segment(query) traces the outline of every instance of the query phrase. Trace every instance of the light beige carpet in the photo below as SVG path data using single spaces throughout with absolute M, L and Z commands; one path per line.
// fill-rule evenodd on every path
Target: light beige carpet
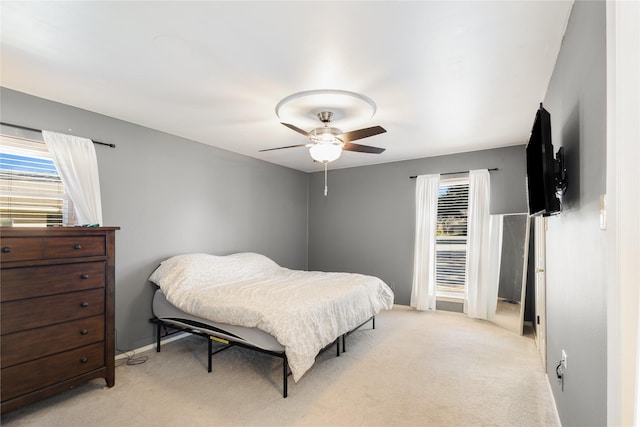
M 396 306 L 393 311 L 380 313 L 373 331 L 369 324 L 347 338 L 347 352 L 337 358 L 333 349 L 321 354 L 312 368 L 296 383 L 289 379 L 289 398 L 283 399 L 281 393 L 281 360 L 241 348 L 233 348 L 214 356 L 212 374 L 206 371 L 206 340 L 191 336 L 165 345 L 160 353 L 146 352 L 150 359 L 142 365 L 123 365 L 116 369 L 116 385 L 111 389 L 104 387 L 104 381 L 98 380 L 33 405 L 5 414 L 0 421 L 5 426 L 252 426 L 556 426 L 556 420 L 547 380 L 532 338 L 519 336 L 488 322 L 469 319 L 463 314 L 444 312 L 417 312 L 403 306 Z

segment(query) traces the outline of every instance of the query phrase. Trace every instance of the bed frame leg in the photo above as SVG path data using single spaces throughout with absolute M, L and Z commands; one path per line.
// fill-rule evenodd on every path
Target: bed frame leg
M 283 355 L 283 398 L 286 398 L 288 394 L 288 363 L 286 355 L 287 354 Z
M 156 352 L 160 352 L 161 350 L 161 325 L 158 323 L 156 326 Z
M 336 340 L 336 357 L 339 357 L 340 355 L 340 340 L 339 336 Z
M 364 325 L 369 321 L 367 320 L 359 326 L 351 331 L 346 333 L 342 335 L 342 353 L 346 352 L 346 336 L 358 329 Z M 372 316 L 370 320 L 372 321 L 372 329 L 375 329 L 375 316 Z M 340 337 L 337 338 L 338 344 L 338 357 L 339 355 L 339 343 Z
M 212 340 L 209 336 L 208 341 L 208 373 L 211 373 L 212 371 L 212 355 L 213 357 L 212 350 Z

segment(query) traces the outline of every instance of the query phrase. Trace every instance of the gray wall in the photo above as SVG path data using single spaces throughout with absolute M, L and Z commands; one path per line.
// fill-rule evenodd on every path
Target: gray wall
M 521 213 L 527 211 L 525 178 L 526 164 L 524 145 L 510 147 L 346 169 L 328 170 L 328 197 L 323 196 L 324 173 L 312 173 L 309 184 L 309 270 L 348 271 L 378 276 L 393 288 L 396 296 L 396 303 L 409 305 L 412 279 L 415 221 L 415 180 L 410 180 L 409 176 L 432 173 L 443 173 L 485 168 L 500 168 L 491 173 L 491 213 Z M 532 112 L 532 121 L 535 114 L 535 108 Z
M 116 314 L 117 344 L 120 349 L 132 349 L 151 343 L 153 339 L 153 329 L 150 323 L 152 286 L 146 279 L 162 259 L 178 253 L 201 252 L 224 254 L 240 251 L 262 252 L 285 267 L 305 269 L 307 264 L 307 174 L 235 154 L 181 138 L 83 110 L 2 88 L 0 95 L 0 105 L 3 122 L 63 132 L 117 144 L 115 149 L 96 145 L 99 168 L 104 219 L 105 225 L 120 226 L 121 230 L 116 233 Z
M 561 215 L 549 218 L 547 236 L 547 340 L 548 374 L 563 426 L 605 426 L 607 421 L 606 410 L 607 395 L 606 332 L 606 299 L 605 232 L 599 229 L 599 196 L 605 193 L 606 141 L 606 91 L 605 2 L 577 1 L 574 6 L 556 65 L 545 99 L 545 108 L 551 113 L 553 148 L 564 147 L 569 177 L 569 187 L 564 199 L 564 209 Z M 555 379 L 555 368 L 560 359 L 562 348 L 567 352 L 568 362 L 563 392 Z
M 329 197 L 323 197 L 323 174 L 310 175 L 249 158 L 105 116 L 2 88 L 1 97 L 2 121 L 27 126 L 65 132 L 117 144 L 116 150 L 97 145 L 105 225 L 116 225 L 122 228 L 117 234 L 116 273 L 116 323 L 120 349 L 135 348 L 152 342 L 153 334 L 149 323 L 152 288 L 146 279 L 161 260 L 177 253 L 202 252 L 224 254 L 240 251 L 262 252 L 288 268 L 360 272 L 379 276 L 395 289 L 397 303 L 408 305 L 411 287 L 415 213 L 414 200 L 415 182 L 409 175 L 498 167 L 499 171 L 492 172 L 492 213 L 526 212 L 524 187 L 525 161 L 524 145 L 357 168 L 329 171 Z

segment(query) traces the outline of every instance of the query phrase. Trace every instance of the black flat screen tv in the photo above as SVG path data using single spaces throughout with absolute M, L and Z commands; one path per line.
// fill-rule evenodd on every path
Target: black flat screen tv
M 529 215 L 534 216 L 541 215 L 546 216 L 558 214 L 561 210 L 561 203 L 558 193 L 557 171 L 559 168 L 556 163 L 551 138 L 551 120 L 550 115 L 540 103 L 540 107 L 537 111 L 530 138 L 526 148 L 527 169 L 526 174 Z M 559 151 L 559 158 L 564 152 Z

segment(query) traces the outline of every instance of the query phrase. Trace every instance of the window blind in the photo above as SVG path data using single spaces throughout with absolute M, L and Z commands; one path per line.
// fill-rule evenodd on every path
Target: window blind
M 0 218 L 2 225 L 29 226 L 68 225 L 74 222 L 73 206 L 55 167 L 51 156 L 44 142 L 6 135 L 0 135 Z
M 436 280 L 437 290 L 441 292 L 463 292 L 465 280 L 467 225 L 468 195 L 469 189 L 468 179 L 454 179 L 450 180 L 442 180 L 439 189 L 437 221 L 436 252 Z

